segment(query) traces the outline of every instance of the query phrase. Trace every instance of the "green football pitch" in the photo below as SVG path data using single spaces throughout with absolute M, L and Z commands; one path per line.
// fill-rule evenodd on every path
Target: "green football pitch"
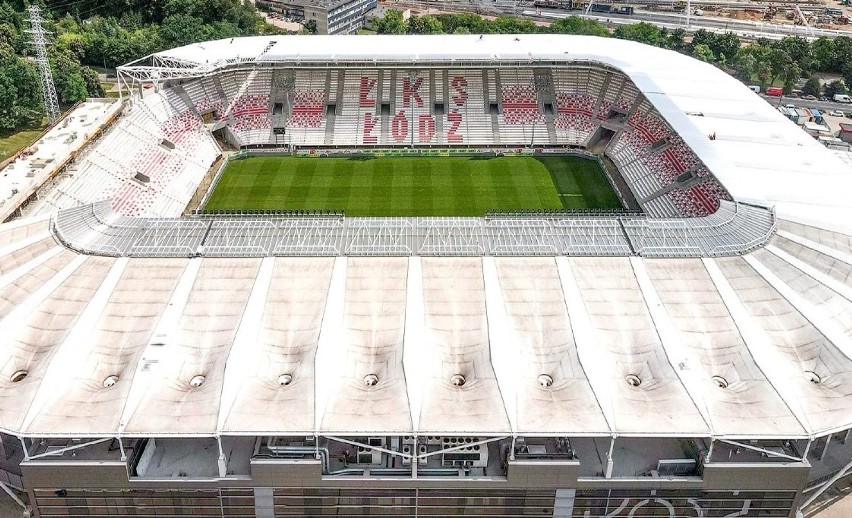
M 480 216 L 491 210 L 620 208 L 621 204 L 597 163 L 583 158 L 560 156 L 538 157 L 363 157 L 341 158 L 279 157 L 253 157 L 230 161 L 206 203 L 205 210 L 344 210 L 348 216 Z

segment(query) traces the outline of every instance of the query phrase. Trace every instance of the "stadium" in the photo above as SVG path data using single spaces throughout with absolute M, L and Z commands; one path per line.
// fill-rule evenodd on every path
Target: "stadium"
M 713 66 L 673 52 L 620 40 L 550 35 L 274 36 L 211 41 L 158 53 L 118 68 L 129 96 L 117 103 L 93 100 L 75 108 L 3 171 L 0 234 L 0 435 L 2 484 L 26 490 L 34 516 L 311 516 L 794 517 L 852 467 L 852 385 L 852 182 L 848 158 L 817 143 L 735 79 Z

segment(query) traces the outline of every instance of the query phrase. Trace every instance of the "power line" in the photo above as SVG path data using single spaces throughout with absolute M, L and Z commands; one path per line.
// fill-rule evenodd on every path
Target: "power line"
M 36 53 L 36 61 L 39 67 L 40 76 L 42 85 L 42 91 L 44 99 L 45 109 L 48 115 L 49 122 L 52 123 L 59 118 L 60 113 L 58 99 L 46 50 L 47 42 L 45 35 L 49 33 L 43 29 L 42 24 L 43 20 L 39 7 L 35 5 L 30 5 L 27 10 L 30 15 L 29 21 L 32 28 L 25 31 L 33 36 L 29 43 L 35 47 Z

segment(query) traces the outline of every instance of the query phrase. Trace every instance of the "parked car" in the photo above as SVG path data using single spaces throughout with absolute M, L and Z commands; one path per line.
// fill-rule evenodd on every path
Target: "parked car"
M 839 110 L 833 110 L 829 112 L 828 111 L 828 115 L 836 117 L 842 117 L 845 115 L 844 112 L 843 112 Z
M 845 118 L 848 118 L 852 119 L 852 112 L 847 112 L 845 116 L 847 117 Z
M 803 99 L 812 101 L 817 99 L 815 96 L 811 95 L 806 95 L 802 97 Z

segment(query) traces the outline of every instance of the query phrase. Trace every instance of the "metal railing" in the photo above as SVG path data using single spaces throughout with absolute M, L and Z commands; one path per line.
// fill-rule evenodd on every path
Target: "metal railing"
M 342 212 L 280 211 L 231 211 L 178 218 L 131 218 L 113 214 L 107 201 L 60 211 L 54 216 L 51 227 L 57 239 L 67 247 L 85 254 L 134 257 L 151 256 L 195 257 L 208 255 L 221 257 L 311 255 L 453 255 L 518 256 L 531 255 L 685 257 L 710 257 L 745 254 L 765 244 L 776 229 L 775 213 L 769 208 L 723 201 L 717 213 L 703 218 L 650 218 L 642 214 L 599 211 L 538 211 L 489 214 L 481 218 L 348 218 Z

